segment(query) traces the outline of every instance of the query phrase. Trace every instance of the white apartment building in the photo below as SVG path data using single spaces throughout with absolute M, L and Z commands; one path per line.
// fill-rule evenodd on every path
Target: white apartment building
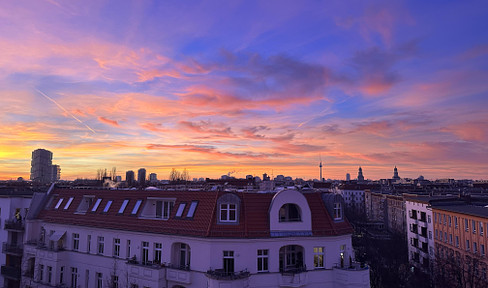
M 53 189 L 35 210 L 40 212 L 27 220 L 23 267 L 22 287 L 129 287 L 133 288 L 156 287 L 173 288 L 192 287 L 227 288 L 263 287 L 370 287 L 369 269 L 354 262 L 354 253 L 351 243 L 352 228 L 343 215 L 344 203 L 339 195 L 312 192 L 302 193 L 296 190 L 286 190 L 275 193 L 231 193 L 222 191 L 198 192 L 178 191 Z
M 408 227 L 407 234 L 408 244 L 409 260 L 412 265 L 427 272 L 429 269 L 435 258 L 434 249 L 435 245 L 434 244 L 432 210 L 429 202 L 433 198 L 420 196 L 418 197 L 408 197 L 405 199 L 407 227 Z
M 25 218 L 32 199 L 32 192 L 28 191 L 24 192 L 17 192 L 6 190 L 0 192 L 0 241 L 2 244 L 2 254 L 0 258 L 1 271 L 0 276 L 0 283 L 5 287 L 20 287 L 22 257 L 23 253 L 24 231 Z
M 355 186 L 353 185 L 344 185 L 343 189 L 342 187 L 337 187 L 331 191 L 334 193 L 341 195 L 344 200 L 346 207 L 354 211 L 359 214 L 365 213 L 365 190 L 363 189 L 348 189 L 349 187 L 352 188 Z

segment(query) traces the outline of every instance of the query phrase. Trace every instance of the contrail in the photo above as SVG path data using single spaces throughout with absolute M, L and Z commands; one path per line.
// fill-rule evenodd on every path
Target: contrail
M 326 116 L 327 115 L 333 114 L 333 112 L 329 112 L 330 109 L 328 108 L 326 108 L 317 115 L 319 116 L 314 116 L 310 118 L 310 119 L 300 123 L 299 124 L 296 129 L 301 128 L 302 126 L 307 124 L 313 120 L 317 119 L 317 118 Z
M 88 129 L 95 134 L 97 133 L 90 127 L 67 110 L 59 104 L 53 99 L 51 98 L 41 91 L 37 89 L 35 89 L 37 92 L 52 102 L 69 115 L 74 119 L 85 126 Z

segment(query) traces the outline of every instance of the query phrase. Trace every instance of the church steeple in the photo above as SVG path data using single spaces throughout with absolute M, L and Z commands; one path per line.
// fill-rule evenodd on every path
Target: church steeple
M 394 168 L 394 172 L 393 179 L 397 180 L 400 179 L 399 175 L 398 174 L 398 170 L 396 166 Z
M 360 166 L 358 172 L 358 178 L 357 176 L 358 182 L 363 182 L 364 180 L 363 171 L 362 173 L 362 169 Z

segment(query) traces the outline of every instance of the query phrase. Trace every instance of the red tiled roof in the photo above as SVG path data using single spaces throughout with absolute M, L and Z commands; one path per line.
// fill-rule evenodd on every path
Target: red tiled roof
M 241 206 L 238 224 L 217 224 L 217 199 L 228 192 L 206 191 L 169 191 L 125 190 L 65 189 L 57 188 L 50 195 L 54 198 L 49 207 L 41 211 L 39 218 L 46 222 L 109 229 L 166 234 L 174 234 L 201 237 L 230 238 L 257 238 L 270 237 L 268 211 L 274 193 L 249 193 L 243 192 L 235 193 L 241 200 Z M 304 193 L 312 212 L 312 232 L 314 236 L 327 236 L 347 234 L 352 233 L 352 229 L 348 222 L 335 223 L 329 215 L 319 193 Z M 143 208 L 147 197 L 176 198 L 174 207 L 168 220 L 140 218 L 131 214 L 137 199 L 144 200 L 137 214 L 138 216 Z M 85 214 L 74 213 L 83 199 L 83 195 L 95 195 L 95 199 L 103 198 L 96 212 L 90 212 L 91 206 Z M 192 201 L 199 201 L 193 218 L 185 218 Z M 179 205 L 183 202 L 187 203 L 181 218 L 174 218 Z M 119 209 L 125 199 L 131 199 L 123 214 L 118 214 Z M 70 197 L 75 197 L 68 210 L 62 209 Z M 106 214 L 102 212 L 109 200 L 114 201 Z M 57 211 L 53 209 L 59 198 L 65 198 Z

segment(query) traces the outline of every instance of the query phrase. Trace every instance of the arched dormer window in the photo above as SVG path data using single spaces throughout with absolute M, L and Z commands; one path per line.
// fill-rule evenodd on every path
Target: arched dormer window
M 217 224 L 238 224 L 239 222 L 240 204 L 241 200 L 236 194 L 228 193 L 221 196 L 217 201 Z
M 282 206 L 279 211 L 279 222 L 294 222 L 301 221 L 301 212 L 299 206 L 295 204 L 291 203 L 287 203 Z

